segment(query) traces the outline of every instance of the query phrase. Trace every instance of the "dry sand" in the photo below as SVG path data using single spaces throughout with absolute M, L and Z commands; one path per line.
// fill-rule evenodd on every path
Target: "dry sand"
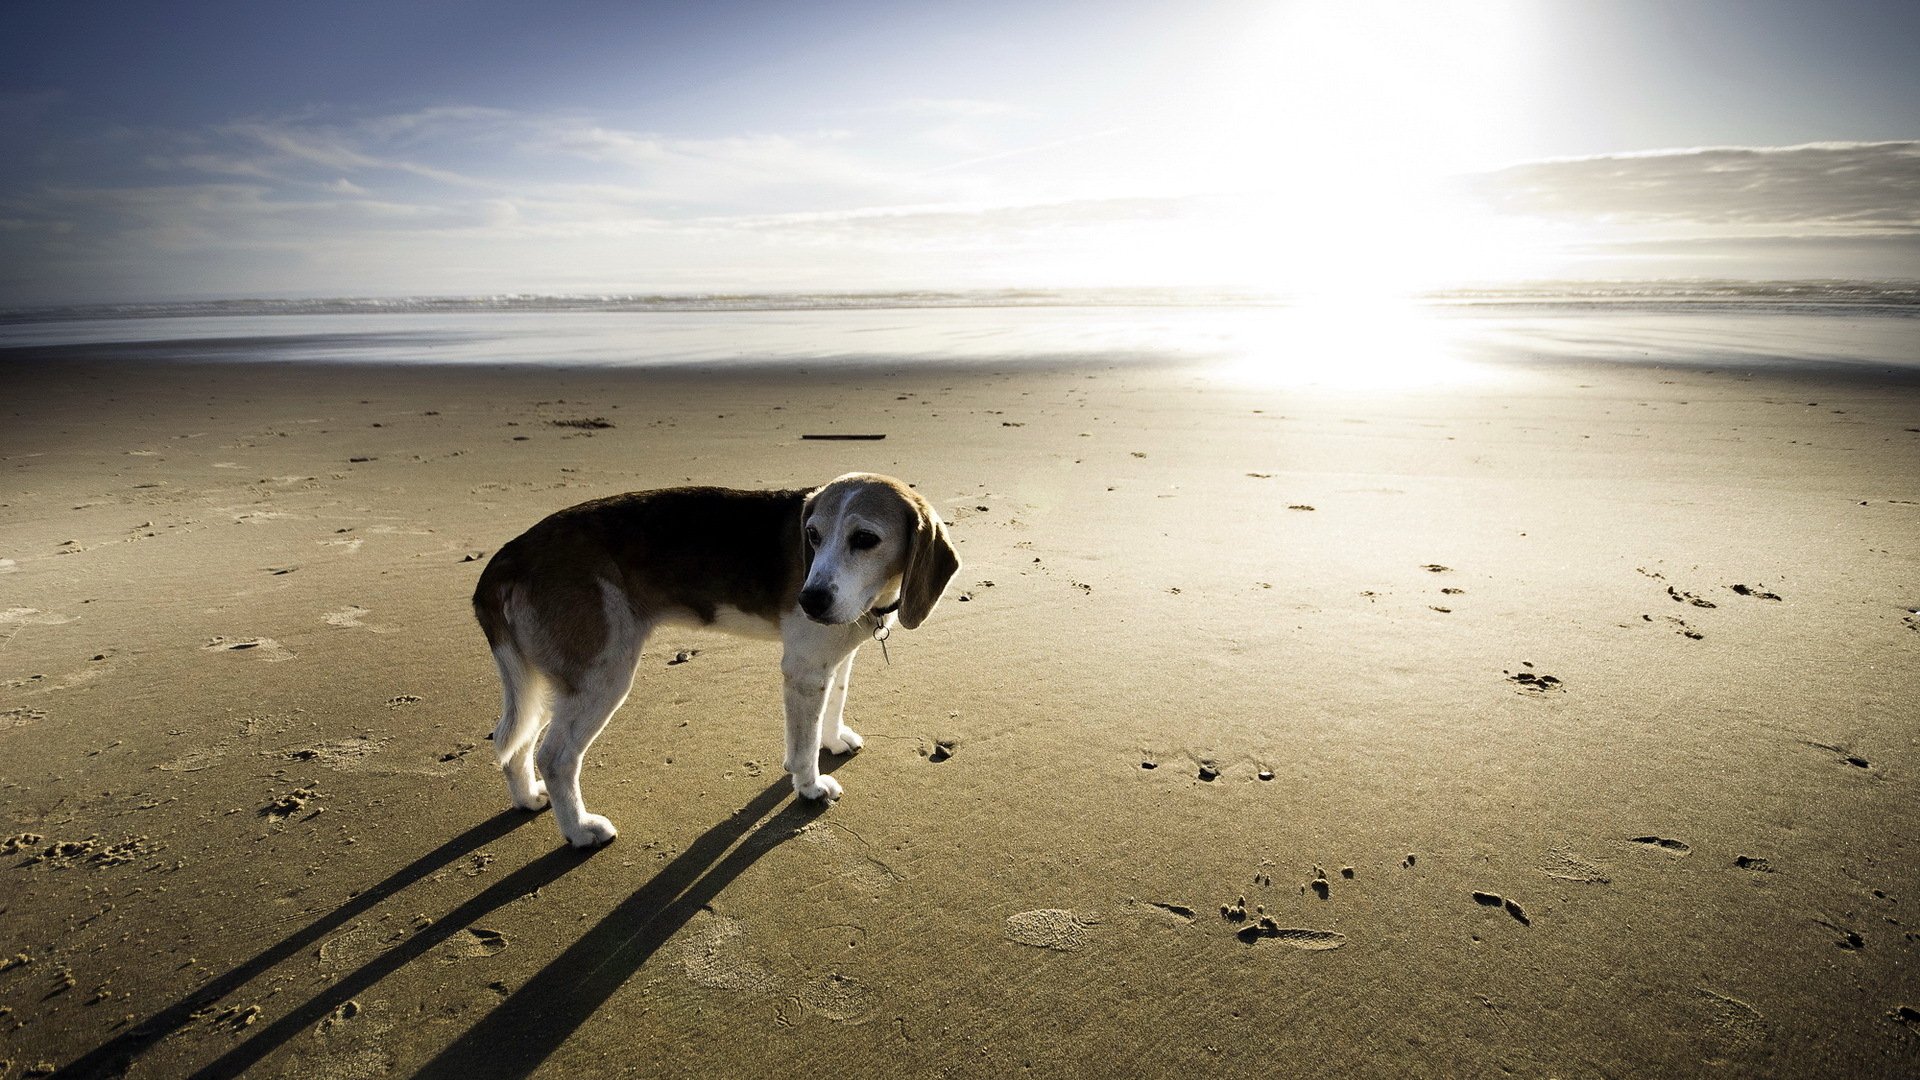
M 66 1068 L 71 1075 L 1034 1076 L 1903 1076 L 1920 1071 L 1920 556 L 1920 389 L 1910 380 L 1623 367 L 1518 367 L 1473 390 L 1367 395 L 1238 386 L 1152 366 L 842 368 L 697 379 L 665 372 L 149 365 L 18 350 L 0 357 L 0 837 L 0 1078 Z M 862 654 L 849 712 L 867 748 L 836 768 L 848 794 L 830 810 L 796 804 L 782 771 L 776 645 L 689 633 L 656 638 L 629 703 L 589 755 L 586 795 L 623 830 L 602 852 L 567 851 L 548 817 L 511 811 L 488 749 L 497 685 L 466 599 L 487 554 L 549 510 L 604 493 L 671 484 L 799 485 L 853 468 L 907 477 L 950 518 L 967 564 L 927 626 Z M 885 432 L 879 443 L 800 441 L 833 430 Z

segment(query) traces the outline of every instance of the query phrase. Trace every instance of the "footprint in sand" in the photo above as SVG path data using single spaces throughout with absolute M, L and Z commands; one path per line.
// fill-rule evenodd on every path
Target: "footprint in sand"
M 1502 908 L 1508 915 L 1524 926 L 1531 926 L 1531 920 L 1520 904 L 1499 894 L 1475 890 L 1471 894 L 1472 899 L 1481 906 Z
M 43 842 L 37 834 L 21 834 L 7 839 L 3 847 L 8 853 L 23 852 L 32 846 L 40 849 L 29 855 L 29 861 L 57 868 L 80 866 L 99 868 L 123 865 L 139 860 L 164 849 L 165 845 L 146 836 L 133 836 L 111 843 L 97 833 L 78 840 Z
M 1564 686 L 1559 678 L 1551 675 L 1539 674 L 1529 670 L 1515 672 L 1503 670 L 1503 675 L 1507 675 L 1507 680 L 1526 692 L 1541 693 L 1564 692 Z M 1522 667 L 1530 669 L 1533 665 L 1529 662 L 1522 661 Z
M 798 1002 L 810 1011 L 834 1022 L 855 1025 L 869 1021 L 879 1008 L 881 999 L 877 991 L 854 977 L 834 972 L 802 986 L 797 995 Z
M 209 1029 L 222 1029 L 232 1032 L 239 1032 L 259 1021 L 264 1012 L 258 1004 L 242 1006 L 231 1005 L 214 1012 L 195 1014 Z
M 1645 835 L 1629 838 L 1631 843 L 1649 848 L 1661 850 L 1676 856 L 1685 856 L 1691 851 L 1691 846 L 1686 842 L 1676 839 L 1662 837 L 1655 835 Z
M 269 661 L 282 661 L 292 659 L 296 655 L 271 638 L 249 638 L 233 639 L 215 636 L 202 646 L 203 651 L 241 653 Z
M 1711 609 L 1718 606 L 1714 603 L 1689 592 L 1679 591 L 1669 585 L 1666 590 L 1670 598 L 1676 602 L 1683 603 L 1702 608 Z
M 347 769 L 355 767 L 365 759 L 382 750 L 391 738 L 357 735 L 308 746 L 273 752 L 273 756 L 281 756 L 294 761 L 311 762 L 337 769 Z
M 1701 632 L 1688 625 L 1684 620 L 1673 616 L 1663 616 L 1661 621 L 1674 627 L 1674 632 L 1691 640 L 1701 640 L 1705 637 Z M 1651 614 L 1643 614 L 1642 618 L 1644 622 L 1651 623 L 1656 622 Z
M 1547 876 L 1559 880 L 1587 884 L 1611 884 L 1611 879 L 1600 866 L 1572 852 L 1561 849 L 1551 849 L 1536 869 Z
M 717 914 L 704 907 L 670 945 L 670 956 L 694 983 L 707 988 L 741 991 L 761 991 L 774 989 L 775 981 L 769 965 L 743 941 L 745 930 L 740 920 Z
M 1064 952 L 1075 952 L 1085 944 L 1088 931 L 1101 921 L 1096 917 L 1079 915 L 1067 909 L 1037 909 L 1015 914 L 1006 919 L 1004 931 L 1006 939 L 1026 946 Z
M 350 605 L 338 611 L 325 614 L 321 617 L 325 623 L 331 626 L 343 628 L 359 628 L 364 627 L 363 617 L 372 613 L 370 609 L 354 605 Z
M 1191 924 L 1196 920 L 1197 916 L 1195 909 L 1182 904 L 1167 902 L 1145 901 L 1144 906 L 1181 924 Z
M 324 1018 L 320 1022 L 316 1030 L 318 1035 L 325 1036 L 332 1035 L 337 1028 L 361 1015 L 363 1009 L 357 1000 L 350 999 L 334 1009 Z
M 456 934 L 441 946 L 438 951 L 442 963 L 454 963 L 475 959 L 482 959 L 496 955 L 508 947 L 509 941 L 506 935 L 497 930 L 475 927 L 469 927 Z
M 23 727 L 44 719 L 47 714 L 42 710 L 24 707 L 0 710 L 0 730 Z
M 30 689 L 37 693 L 46 693 L 68 690 L 100 678 L 112 672 L 117 664 L 117 649 L 111 649 L 91 655 L 85 665 L 58 676 L 50 677 L 42 673 L 36 673 L 24 679 L 9 680 L 0 686 L 9 689 Z
M 1857 932 L 1824 919 L 1814 919 L 1814 923 L 1835 934 L 1833 945 L 1843 950 L 1854 951 L 1863 949 L 1865 945 L 1864 938 Z
M 693 983 L 706 988 L 778 995 L 797 1002 L 807 1010 L 836 1023 L 861 1025 L 878 1013 L 884 1002 L 880 990 L 853 976 L 833 970 L 807 979 L 796 987 L 776 973 L 770 961 L 749 943 L 743 922 L 703 907 L 664 950 L 666 958 L 677 965 Z
M 1745 1002 L 1703 987 L 1696 987 L 1697 1002 L 1705 1014 L 1705 1026 L 1723 1053 L 1743 1053 L 1755 1049 L 1769 1037 L 1771 1027 L 1763 1014 Z
M 281 822 L 305 810 L 313 801 L 322 797 L 322 793 L 316 788 L 303 786 L 271 800 L 257 811 L 258 815 L 274 822 Z M 315 814 L 320 811 L 316 807 Z
M 338 971 L 356 968 L 386 950 L 392 942 L 405 937 L 404 931 L 386 929 L 360 923 L 322 942 L 316 952 L 321 967 L 326 970 Z
M 1839 762 L 1858 769 L 1865 770 L 1871 769 L 1871 762 L 1862 756 L 1842 746 L 1811 741 L 1806 741 L 1804 745 L 1834 754 Z
M 901 875 L 885 862 L 873 855 L 867 843 L 849 830 L 828 822 L 815 821 L 803 826 L 794 834 L 797 841 L 818 850 L 818 863 L 829 871 L 831 879 L 851 889 L 869 896 L 891 888 L 902 880 Z
M 22 627 L 30 625 L 59 625 L 75 621 L 74 617 L 48 613 L 35 608 L 15 607 L 0 610 L 0 627 L 13 627 L 12 632 L 7 634 L 8 641 Z
M 1274 918 L 1262 916 L 1257 922 L 1237 930 L 1235 937 L 1244 943 L 1251 945 L 1266 941 L 1303 951 L 1329 951 L 1343 947 L 1349 941 L 1345 935 L 1337 932 L 1309 928 L 1281 927 Z

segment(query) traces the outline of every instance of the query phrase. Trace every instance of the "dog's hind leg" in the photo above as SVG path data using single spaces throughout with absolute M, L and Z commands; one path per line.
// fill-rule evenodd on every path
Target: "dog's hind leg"
M 511 800 L 515 806 L 528 811 L 537 811 L 549 805 L 546 787 L 534 773 L 532 758 L 534 745 L 545 717 L 546 705 L 543 682 L 510 642 L 504 642 L 493 651 L 502 686 L 502 712 L 493 735 L 494 751 L 503 771 Z
M 598 656 L 555 689 L 550 712 L 550 721 L 536 753 L 536 760 L 550 797 L 556 821 L 568 843 L 575 847 L 594 847 L 614 840 L 618 830 L 606 817 L 586 811 L 578 782 L 585 752 L 630 692 L 641 648 L 649 627 L 636 621 L 617 592 L 608 585 L 604 607 L 608 623 L 608 641 Z
M 835 670 L 827 695 L 826 709 L 821 722 L 822 744 L 830 752 L 837 755 L 849 754 L 861 748 L 864 740 L 858 733 L 845 724 L 844 711 L 849 691 L 855 653 L 849 653 Z

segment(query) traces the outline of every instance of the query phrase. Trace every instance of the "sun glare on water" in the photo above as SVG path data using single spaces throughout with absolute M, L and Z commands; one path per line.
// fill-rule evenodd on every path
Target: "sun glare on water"
M 1212 370 L 1212 377 L 1234 385 L 1365 393 L 1471 386 L 1493 378 L 1496 370 L 1471 361 L 1460 323 L 1413 299 L 1354 295 L 1346 297 L 1324 296 L 1289 306 L 1264 310 L 1228 337 L 1226 354 Z

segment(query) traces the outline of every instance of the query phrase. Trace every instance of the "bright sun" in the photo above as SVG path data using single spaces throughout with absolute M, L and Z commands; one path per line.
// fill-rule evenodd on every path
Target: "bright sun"
M 1286 6 L 1238 45 L 1212 103 L 1224 119 L 1220 185 L 1245 193 L 1244 222 L 1222 231 L 1209 254 L 1225 275 L 1294 296 L 1407 295 L 1452 283 L 1525 275 L 1528 244 L 1526 235 L 1446 194 L 1448 176 L 1496 160 L 1516 126 L 1526 123 L 1530 33 L 1525 12 L 1494 0 L 1386 4 L 1314 3 Z

